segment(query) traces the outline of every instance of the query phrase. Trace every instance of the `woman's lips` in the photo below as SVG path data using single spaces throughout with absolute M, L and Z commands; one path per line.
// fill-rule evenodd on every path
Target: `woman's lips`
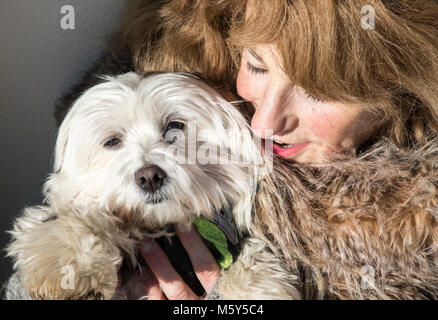
M 281 145 L 275 142 L 273 142 L 273 153 L 282 158 L 289 159 L 293 158 L 293 157 L 309 145 L 309 143 L 305 143 L 293 145 L 289 147 L 285 145 Z

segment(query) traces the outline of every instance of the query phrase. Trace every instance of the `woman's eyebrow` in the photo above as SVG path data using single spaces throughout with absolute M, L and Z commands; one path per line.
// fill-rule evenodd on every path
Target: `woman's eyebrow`
M 264 63 L 263 59 L 252 49 L 248 49 L 248 52 L 257 60 L 259 61 L 257 62 Z

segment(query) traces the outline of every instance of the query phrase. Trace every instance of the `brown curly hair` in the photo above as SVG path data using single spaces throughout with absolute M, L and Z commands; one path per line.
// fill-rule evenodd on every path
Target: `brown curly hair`
M 362 106 L 381 114 L 380 130 L 375 138 L 386 137 L 402 148 L 423 144 L 437 136 L 438 124 L 438 2 L 434 0 L 276 0 L 169 0 L 165 1 L 133 0 L 129 4 L 124 25 L 122 42 L 133 53 L 135 69 L 142 72 L 159 71 L 180 71 L 198 73 L 204 78 L 235 92 L 235 82 L 240 62 L 240 49 L 262 43 L 275 43 L 281 55 L 283 68 L 293 82 L 321 99 Z M 375 29 L 363 30 L 361 23 L 363 16 L 361 9 L 367 5 L 373 7 L 376 16 Z

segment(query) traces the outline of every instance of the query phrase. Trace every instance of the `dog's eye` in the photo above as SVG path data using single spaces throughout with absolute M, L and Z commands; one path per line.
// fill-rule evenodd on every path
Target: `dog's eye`
M 104 147 L 107 148 L 113 148 L 120 145 L 122 141 L 120 140 L 122 139 L 118 138 L 114 137 L 115 138 L 112 138 L 108 140 L 104 143 Z
M 182 134 L 181 130 L 183 130 L 185 126 L 184 123 L 176 121 L 174 121 L 169 123 L 164 134 L 164 138 L 167 142 L 174 143 L 178 140 L 178 136 Z M 171 130 L 175 130 L 176 131 L 171 131 Z
M 166 132 L 170 130 L 175 129 L 183 130 L 185 125 L 184 124 L 184 123 L 176 121 L 174 121 L 169 123 L 166 129 Z

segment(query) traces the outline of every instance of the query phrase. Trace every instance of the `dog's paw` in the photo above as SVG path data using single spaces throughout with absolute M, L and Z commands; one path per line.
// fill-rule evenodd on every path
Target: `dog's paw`
M 23 280 L 23 285 L 28 291 L 32 299 L 43 300 L 106 300 L 111 298 L 116 290 L 118 281 L 117 276 L 117 269 L 108 265 L 109 260 L 99 268 L 95 265 L 96 269 L 92 270 L 93 262 L 89 266 L 90 268 L 82 266 L 73 261 L 68 261 L 69 264 L 64 265 L 65 261 L 63 263 L 60 258 L 60 263 L 53 264 L 42 269 L 46 274 L 36 274 L 35 271 L 28 268 L 20 270 L 20 275 Z M 102 258 L 99 263 L 103 263 Z
M 70 217 L 59 217 L 53 220 L 37 223 L 27 228 L 16 228 L 12 233 L 14 240 L 8 248 L 9 255 L 15 259 L 15 266 L 21 278 L 23 285 L 33 299 L 110 299 L 114 293 L 118 283 L 117 268 L 122 259 L 120 252 L 115 244 L 104 240 L 92 233 L 82 222 Z

